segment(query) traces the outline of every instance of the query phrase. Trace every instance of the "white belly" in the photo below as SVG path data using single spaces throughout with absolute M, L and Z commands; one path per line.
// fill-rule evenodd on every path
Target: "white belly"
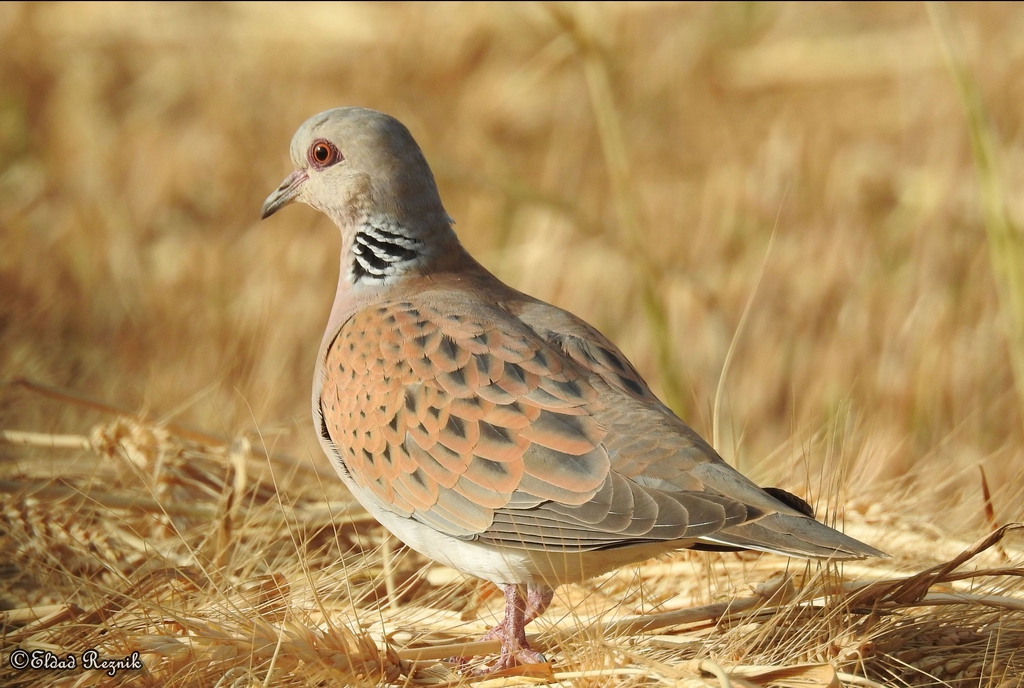
M 513 584 L 540 583 L 555 587 L 565 583 L 579 582 L 631 563 L 645 560 L 688 544 L 684 542 L 658 543 L 586 552 L 544 551 L 510 547 L 498 547 L 452 537 L 412 519 L 395 514 L 379 505 L 373 495 L 353 483 L 340 469 L 339 474 L 361 505 L 388 530 L 412 549 L 437 562 L 465 573 L 500 585 Z

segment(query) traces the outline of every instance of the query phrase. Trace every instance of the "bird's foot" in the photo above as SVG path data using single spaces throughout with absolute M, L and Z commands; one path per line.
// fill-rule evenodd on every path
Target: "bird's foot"
M 549 659 L 536 650 L 530 648 L 529 643 L 526 639 L 526 632 L 521 629 L 508 629 L 506 620 L 486 633 L 481 640 L 500 640 L 502 644 L 502 653 L 496 662 L 479 670 L 487 674 L 513 668 L 516 664 L 546 664 Z
M 481 639 L 482 641 L 497 640 L 501 642 L 501 655 L 493 664 L 483 666 L 470 673 L 475 677 L 486 676 L 522 665 L 547 664 L 547 659 L 543 654 L 532 649 L 527 640 L 525 632 L 525 625 L 541 614 L 551 601 L 554 591 L 546 586 L 530 586 L 527 596 L 520 585 L 508 585 L 504 588 L 506 607 L 504 620 L 486 633 Z M 467 663 L 464 657 L 457 661 L 460 670 L 464 669 Z
M 472 672 L 473 676 L 478 677 L 488 675 L 512 668 L 518 665 L 539 664 L 547 663 L 546 657 L 541 653 L 531 649 L 523 631 L 516 633 L 514 629 L 511 634 L 504 621 L 490 630 L 481 640 L 501 640 L 501 655 L 494 663 L 479 668 Z
M 481 677 L 512 668 L 518 665 L 544 664 L 548 661 L 544 654 L 536 651 L 531 648 L 523 633 L 521 638 L 509 637 L 504 622 L 490 629 L 485 635 L 480 638 L 480 642 L 497 640 L 501 642 L 501 652 L 499 658 L 491 664 L 482 666 L 467 672 L 469 661 L 468 657 L 452 657 L 447 660 L 459 671 L 474 677 Z

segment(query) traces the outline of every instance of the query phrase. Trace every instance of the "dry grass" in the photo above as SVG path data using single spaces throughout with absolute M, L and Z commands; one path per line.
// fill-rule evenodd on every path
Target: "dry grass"
M 496 590 L 395 548 L 382 529 L 343 500 L 330 501 L 338 482 L 305 467 L 255 455 L 247 443 L 202 442 L 124 415 L 94 427 L 89 436 L 4 435 L 22 447 L 17 480 L 2 481 L 4 550 L 13 554 L 5 569 L 4 648 L 77 655 L 93 647 L 112 659 L 139 652 L 146 671 L 128 673 L 17 671 L 7 661 L 0 671 L 2 685 L 300 686 L 393 684 L 435 686 L 469 682 L 443 658 L 497 652 L 497 642 L 473 643 L 501 614 L 502 601 Z M 1024 549 L 1000 541 L 1005 527 L 959 556 L 966 544 L 908 523 L 883 523 L 853 514 L 845 526 L 858 538 L 887 544 L 896 560 L 831 566 L 791 563 L 777 556 L 681 553 L 560 590 L 554 605 L 536 626 L 534 640 L 552 664 L 518 669 L 493 685 L 708 685 L 710 671 L 729 676 L 716 685 L 798 686 L 884 685 L 1019 686 L 1024 666 Z M 913 577 L 901 573 L 947 559 Z
M 67 435 L 65 448 L 32 446 L 48 437 L 12 435 L 0 446 L 4 561 L 0 603 L 6 608 L 2 684 L 109 682 L 100 674 L 11 673 L 5 652 L 18 645 L 144 653 L 148 674 L 124 677 L 161 686 L 454 681 L 439 665 L 410 664 L 414 646 L 473 639 L 497 611 L 486 591 L 395 546 L 354 508 L 319 454 L 307 412 L 310 371 L 336 279 L 338 235 L 325 219 L 306 209 L 257 223 L 258 205 L 288 171 L 287 143 L 308 115 L 343 103 L 377 107 L 404 120 L 428 154 L 463 242 L 505 281 L 584 316 L 620 344 L 662 396 L 748 475 L 807 495 L 826 516 L 897 558 L 836 570 L 788 563 L 791 579 L 761 590 L 769 607 L 681 624 L 678 610 L 748 597 L 747 588 L 788 567 L 783 558 L 680 555 L 562 591 L 537 632 L 554 660 L 555 680 L 580 686 L 717 681 L 692 661 L 711 659 L 738 677 L 736 666 L 790 667 L 791 676 L 733 678 L 735 685 L 829 685 L 835 671 L 894 685 L 1014 686 L 1024 672 L 1020 534 L 962 565 L 1017 571 L 933 585 L 929 595 L 961 595 L 929 607 L 907 598 L 856 610 L 844 606 L 857 582 L 896 578 L 949 559 L 994 526 L 1024 519 L 1024 324 L 1020 228 L 1024 212 L 1024 12 L 1018 6 L 824 5 L 381 5 L 3 5 L 0 16 L 0 380 L 26 377 L 128 409 L 127 415 L 9 385 L 0 390 L 0 429 Z M 640 631 L 634 616 L 659 618 L 671 625 Z M 763 268 L 742 332 L 736 329 Z

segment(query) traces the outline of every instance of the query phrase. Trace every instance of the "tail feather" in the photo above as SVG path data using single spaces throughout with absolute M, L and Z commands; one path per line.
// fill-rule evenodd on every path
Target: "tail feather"
M 714 534 L 699 539 L 705 542 L 734 547 L 763 551 L 804 558 L 841 559 L 859 559 L 869 557 L 889 557 L 885 553 L 816 521 L 809 517 L 775 513 L 755 521 L 724 529 Z

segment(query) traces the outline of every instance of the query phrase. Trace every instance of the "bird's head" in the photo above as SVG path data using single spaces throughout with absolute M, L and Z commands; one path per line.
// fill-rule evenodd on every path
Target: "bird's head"
M 381 216 L 416 233 L 450 227 L 450 220 L 442 205 L 432 173 L 421 151 L 406 127 L 396 119 L 377 111 L 363 108 L 347 107 L 329 110 L 314 116 L 301 125 L 292 139 L 290 153 L 295 169 L 265 201 L 260 216 L 265 219 L 291 202 L 302 202 L 328 215 L 343 229 L 356 226 L 370 215 Z

